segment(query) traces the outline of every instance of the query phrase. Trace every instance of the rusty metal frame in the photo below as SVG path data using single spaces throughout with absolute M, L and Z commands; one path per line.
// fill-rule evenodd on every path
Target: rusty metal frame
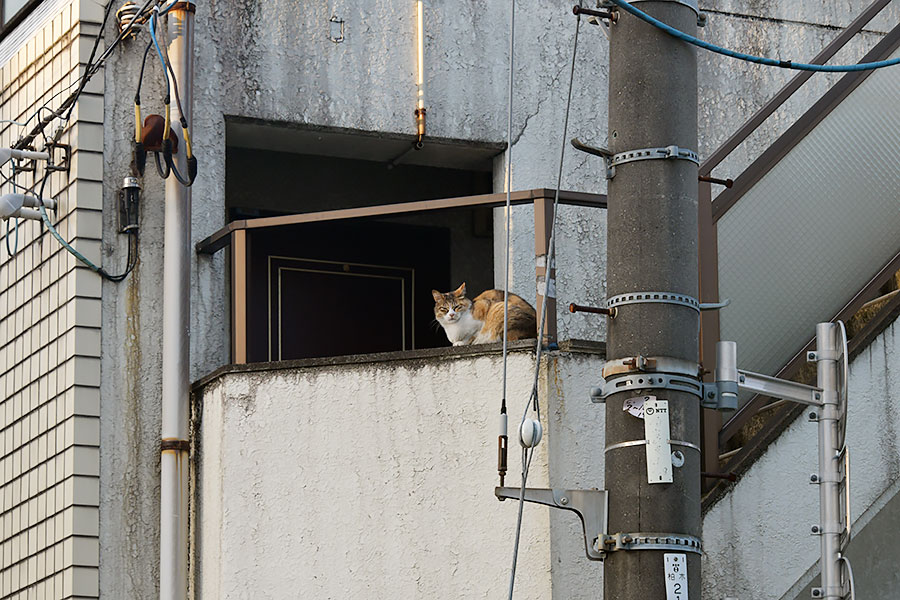
M 243 364 L 247 361 L 248 295 L 250 230 L 317 222 L 373 217 L 460 208 L 505 206 L 506 194 L 500 193 L 345 209 L 240 220 L 232 222 L 197 244 L 196 251 L 202 254 L 212 254 L 230 245 L 231 303 L 231 355 L 233 364 Z M 556 190 L 538 188 L 510 193 L 513 205 L 533 204 L 535 223 L 535 255 L 537 263 L 542 255 L 546 262 L 553 211 L 553 202 Z M 560 190 L 559 202 L 563 204 L 596 208 L 607 208 L 607 199 L 604 195 Z M 543 336 L 545 343 L 555 343 L 557 339 L 556 298 L 550 297 Z M 545 269 L 536 265 L 536 281 L 545 275 Z M 539 315 L 543 298 L 538 294 L 536 307 Z M 550 275 L 555 278 L 555 271 Z
M 235 230 L 230 235 L 231 308 L 231 363 L 236 364 L 243 364 L 247 363 L 248 347 L 248 341 L 247 337 L 248 321 L 249 244 L 246 230 Z
M 900 268 L 900 252 L 893 256 L 863 288 L 835 314 L 831 321 L 846 320 L 858 311 L 864 303 L 873 298 L 877 294 L 877 290 L 893 276 Z M 766 396 L 755 395 L 735 413 L 729 421 L 724 424 L 718 436 L 720 448 L 726 443 L 766 404 L 767 400 Z M 814 348 L 815 337 L 802 347 L 791 359 L 775 376 L 781 378 L 789 378 L 796 374 L 806 361 L 806 353 Z M 849 341 L 852 347 L 858 335 Z
M 742 473 L 752 464 L 760 453 L 797 418 L 806 411 L 808 407 L 787 403 L 778 408 L 762 430 L 740 449 L 736 451 L 724 468 L 724 472 Z M 847 344 L 851 360 L 856 356 L 900 315 L 900 294 L 890 299 L 886 305 Z M 703 500 L 704 511 L 723 495 L 730 484 L 729 482 L 718 482 Z
M 736 132 L 708 157 L 702 163 L 700 167 L 700 175 L 709 176 L 716 167 L 742 143 L 770 116 L 802 86 L 814 74 L 811 70 L 799 73 L 761 108 Z M 892 0 L 876 0 L 855 19 L 833 40 L 817 55 L 808 62 L 812 64 L 824 64 L 839 51 L 857 34 L 882 10 L 889 4 Z
M 863 74 L 849 74 L 836 84 L 736 180 L 732 188 L 724 190 L 713 202 L 710 182 L 699 183 L 699 247 L 700 297 L 702 302 L 718 302 L 717 222 L 737 200 L 866 78 Z M 812 76 L 813 72 L 801 72 L 793 78 L 700 165 L 699 176 L 709 177 L 717 166 L 738 147 Z M 763 405 L 765 399 L 757 396 L 734 415 L 723 428 L 721 413 L 704 409 L 702 417 L 703 467 L 708 472 L 719 472 L 719 450 Z M 809 63 L 824 64 L 838 52 L 889 4 L 891 0 L 875 0 Z M 717 311 L 707 311 L 701 318 L 701 362 L 709 373 L 715 370 L 715 344 L 719 337 L 719 316 Z M 877 60 L 893 51 L 898 45 L 898 28 L 895 28 L 868 53 L 862 61 Z M 834 318 L 845 318 L 851 307 L 860 307 L 873 288 L 883 283 L 887 265 Z M 800 361 L 811 342 L 777 374 L 782 377 L 799 369 Z M 780 410 L 772 425 L 780 424 L 787 413 Z
M 725 189 L 713 202 L 713 220 L 717 221 L 748 191 L 803 139 L 853 91 L 875 71 L 868 70 L 849 73 L 843 77 L 831 88 L 734 181 L 733 188 Z M 900 46 L 900 25 L 889 32 L 860 62 L 871 62 L 884 59 Z
M 555 264 L 547 264 L 549 256 L 549 246 L 554 213 L 553 198 L 542 197 L 534 200 L 535 261 L 536 295 L 536 312 L 539 323 L 542 312 L 543 303 L 547 301 L 547 312 L 543 332 L 541 332 L 542 342 L 546 347 L 557 342 L 557 302 L 555 292 L 556 271 Z M 546 295 L 542 293 L 546 288 Z

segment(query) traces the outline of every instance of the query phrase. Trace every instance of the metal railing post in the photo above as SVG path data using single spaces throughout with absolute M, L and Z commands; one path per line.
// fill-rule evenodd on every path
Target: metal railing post
M 248 338 L 247 320 L 248 316 L 248 246 L 247 231 L 242 229 L 231 232 L 230 254 L 231 284 L 231 355 L 233 364 L 243 364 L 248 362 L 247 350 Z
M 543 304 L 547 302 L 547 313 L 543 331 L 538 333 L 542 338 L 542 345 L 547 346 L 557 343 L 557 315 L 555 258 L 554 264 L 548 265 L 549 247 L 553 217 L 553 197 L 540 197 L 534 199 L 536 286 L 536 311 L 539 322 Z

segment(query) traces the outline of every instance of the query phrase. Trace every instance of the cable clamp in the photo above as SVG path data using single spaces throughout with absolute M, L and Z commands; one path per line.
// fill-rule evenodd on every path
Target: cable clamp
M 613 296 L 607 299 L 606 303 L 606 307 L 611 309 L 620 306 L 634 304 L 659 303 L 672 304 L 684 306 L 695 310 L 698 312 L 708 310 L 718 310 L 730 304 L 730 300 L 716 303 L 702 303 L 697 299 L 691 296 L 672 292 L 643 291 L 641 292 L 632 292 Z
M 644 373 L 618 375 L 608 380 L 603 380 L 601 384 L 591 389 L 591 401 L 595 403 L 603 403 L 609 395 L 623 392 L 652 389 L 664 389 L 687 393 L 703 399 L 703 385 L 696 376 L 688 376 L 665 373 Z
M 607 151 L 601 154 L 606 162 L 606 178 L 611 179 L 615 177 L 617 166 L 631 162 L 646 160 L 674 159 L 687 160 L 696 164 L 699 166 L 699 156 L 696 151 L 674 145 L 663 147 L 645 148 L 612 154 Z
M 629 447 L 644 446 L 648 443 L 646 439 L 642 440 L 631 440 L 605 446 L 604 453 L 611 451 Z M 695 450 L 698 452 L 702 452 L 699 446 L 690 442 L 679 440 L 667 439 L 666 443 L 670 445 L 680 446 L 686 448 Z
M 598 550 L 602 552 L 648 550 L 669 550 L 702 554 L 702 542 L 700 538 L 690 535 L 675 533 L 618 533 L 610 535 L 604 535 L 599 542 Z
M 625 374 L 657 372 L 664 373 L 684 375 L 691 377 L 699 377 L 702 367 L 696 362 L 669 357 L 646 357 L 639 355 L 625 358 L 607 360 L 602 367 L 601 376 L 605 379 L 611 376 Z

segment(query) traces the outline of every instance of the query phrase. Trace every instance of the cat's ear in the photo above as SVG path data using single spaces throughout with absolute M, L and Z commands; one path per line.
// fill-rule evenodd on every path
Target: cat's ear
M 452 292 L 455 297 L 461 298 L 465 297 L 466 293 L 466 284 L 464 281 L 459 288 L 458 288 L 453 292 Z
M 437 303 L 441 302 L 443 298 L 443 294 L 442 293 L 438 291 L 433 289 L 432 291 L 433 297 L 436 303 Z

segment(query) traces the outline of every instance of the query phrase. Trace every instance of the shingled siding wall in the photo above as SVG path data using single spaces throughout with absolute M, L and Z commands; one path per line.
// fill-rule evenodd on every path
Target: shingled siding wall
M 12 599 L 98 598 L 100 317 L 100 277 L 80 265 L 38 222 L 21 221 L 17 238 L 11 226 L 10 239 L 0 241 L 0 488 L 0 597 Z M 70 3 L 46 2 L 0 45 L 0 119 L 23 122 L 56 94 L 50 105 L 54 108 L 66 97 L 87 59 L 102 17 L 102 4 L 78 0 Z M 71 170 L 54 174 L 47 186 L 59 203 L 58 211 L 49 213 L 63 236 L 91 260 L 100 261 L 103 128 L 102 78 L 96 78 L 80 98 L 61 142 L 72 145 Z M 17 124 L 1 123 L 0 146 L 9 148 L 27 130 Z M 15 182 L 29 187 L 44 171 L 40 165 L 36 173 L 19 174 Z M 1 185 L 0 193 L 17 191 L 9 184 Z M 35 148 L 42 150 L 42 138 L 37 138 Z M 9 176 L 10 164 L 2 172 Z

